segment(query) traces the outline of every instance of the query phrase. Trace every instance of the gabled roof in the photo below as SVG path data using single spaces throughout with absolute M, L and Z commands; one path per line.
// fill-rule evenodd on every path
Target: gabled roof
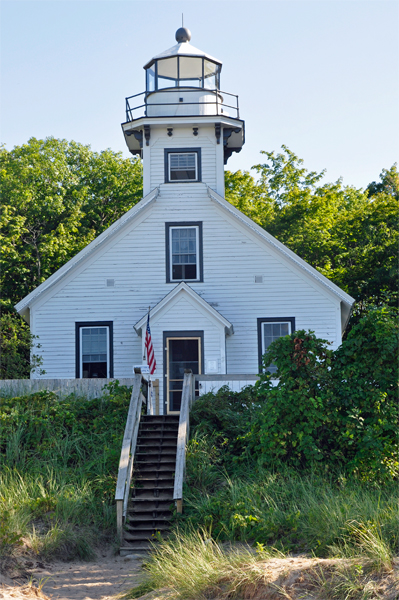
M 349 318 L 351 308 L 354 302 L 353 298 L 324 276 L 249 218 L 242 213 L 213 190 L 206 185 L 208 196 L 212 201 L 251 231 L 294 265 L 305 272 L 312 278 L 340 299 L 344 305 L 342 313 L 343 319 L 342 325 L 344 329 Z M 27 315 L 30 304 L 51 287 L 57 283 L 85 260 L 89 256 L 100 248 L 117 234 L 127 224 L 132 221 L 157 198 L 160 188 L 156 188 L 151 192 L 124 215 L 57 271 L 16 305 L 16 310 L 23 316 Z
M 159 188 L 157 187 L 122 216 L 71 259 L 46 280 L 20 301 L 14 308 L 23 316 L 26 315 L 29 305 L 43 293 L 69 273 L 73 269 L 111 238 L 140 213 L 150 204 L 156 199 L 159 193 Z
M 184 282 L 181 282 L 158 303 L 155 307 L 151 309 L 151 318 L 154 318 L 163 308 L 172 303 L 180 297 L 186 295 L 194 301 L 202 311 L 207 313 L 222 324 L 225 328 L 227 336 L 234 333 L 233 325 L 188 285 Z M 147 319 L 147 312 L 134 326 L 134 328 L 139 335 L 141 335 L 141 329 L 145 326 Z

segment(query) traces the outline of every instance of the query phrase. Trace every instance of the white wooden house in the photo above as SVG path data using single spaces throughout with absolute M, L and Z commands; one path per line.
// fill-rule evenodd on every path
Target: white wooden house
M 224 166 L 233 151 L 239 152 L 244 142 L 244 123 L 239 117 L 237 97 L 220 91 L 221 62 L 190 45 L 189 30 L 181 28 L 176 34 L 177 44 L 145 64 L 146 92 L 126 100 L 127 121 L 121 125 L 128 147 L 133 154 L 142 154 L 144 170 L 144 196 L 142 200 L 78 254 L 20 302 L 15 308 L 30 324 L 32 333 L 39 336 L 46 378 L 131 377 L 133 366 L 142 364 L 148 307 L 151 307 L 151 332 L 157 366 L 155 376 L 159 381 L 160 411 L 171 413 L 179 411 L 184 368 L 190 367 L 195 372 L 211 375 L 258 374 L 263 352 L 273 339 L 297 329 L 310 329 L 337 348 L 349 317 L 353 299 L 234 207 L 224 199 Z

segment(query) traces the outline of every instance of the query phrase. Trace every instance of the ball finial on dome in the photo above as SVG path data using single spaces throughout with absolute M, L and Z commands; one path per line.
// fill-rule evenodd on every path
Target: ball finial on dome
M 180 27 L 176 32 L 175 37 L 177 42 L 180 43 L 185 42 L 189 42 L 191 39 L 191 33 L 189 29 L 185 27 Z

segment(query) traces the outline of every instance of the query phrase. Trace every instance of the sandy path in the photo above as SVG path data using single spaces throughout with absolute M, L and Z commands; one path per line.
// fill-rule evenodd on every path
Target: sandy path
M 29 570 L 36 583 L 43 583 L 42 592 L 53 600 L 112 600 L 121 593 L 135 586 L 142 577 L 141 565 L 143 560 L 136 555 L 130 558 L 103 552 L 96 560 L 88 562 L 48 562 L 40 563 L 40 567 L 36 566 Z M 0 587 L 0 598 L 9 599 L 17 597 L 12 594 L 16 591 L 12 581 L 3 580 L 4 588 Z

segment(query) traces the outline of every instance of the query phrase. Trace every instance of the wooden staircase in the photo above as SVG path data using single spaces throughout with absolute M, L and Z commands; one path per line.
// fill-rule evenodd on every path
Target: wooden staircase
M 174 505 L 173 498 L 179 416 L 148 416 L 141 416 L 136 448 L 134 478 L 128 505 L 121 552 L 125 553 L 146 550 L 150 545 L 150 541 L 156 538 L 158 531 L 163 537 L 168 531 Z
M 185 458 L 189 429 L 189 411 L 192 398 L 192 386 L 193 382 L 191 369 L 184 372 L 184 377 L 180 415 L 142 415 L 142 407 L 148 412 L 152 410 L 144 394 L 147 384 L 140 371 L 135 369 L 135 377 L 122 446 L 115 496 L 116 503 L 118 540 L 120 545 L 120 554 L 125 555 L 148 550 L 159 533 L 163 536 L 168 532 L 173 512 L 181 513 L 183 508 L 183 484 L 185 469 Z

